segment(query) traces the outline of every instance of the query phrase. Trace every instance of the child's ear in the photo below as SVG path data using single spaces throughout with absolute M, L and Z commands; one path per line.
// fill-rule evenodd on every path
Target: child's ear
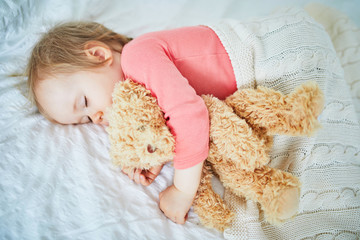
M 90 59 L 101 62 L 107 61 L 108 65 L 112 63 L 112 52 L 110 48 L 105 44 L 101 42 L 97 41 L 90 41 L 85 44 L 84 51 L 85 53 Z

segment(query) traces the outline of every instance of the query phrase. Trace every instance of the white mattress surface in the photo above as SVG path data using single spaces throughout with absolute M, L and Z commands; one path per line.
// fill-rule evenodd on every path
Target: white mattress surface
M 117 169 L 112 166 L 108 154 L 109 141 L 103 127 L 89 124 L 78 126 L 64 126 L 52 124 L 43 118 L 34 107 L 30 106 L 26 98 L 26 84 L 23 78 L 9 76 L 23 71 L 30 50 L 41 34 L 56 23 L 71 20 L 90 20 L 102 23 L 116 31 L 135 37 L 147 32 L 189 25 L 213 23 L 225 18 L 245 19 L 266 14 L 279 7 L 290 6 L 288 1 L 283 0 L 269 1 L 263 0 L 255 5 L 253 1 L 179 0 L 172 1 L 162 0 L 104 1 L 98 0 L 62 1 L 0 0 L 0 239 L 223 239 L 225 235 L 215 230 L 207 229 L 200 225 L 197 216 L 191 211 L 185 225 L 177 225 L 166 218 L 158 208 L 158 194 L 171 183 L 173 171 L 171 165 L 165 166 L 155 183 L 148 187 L 142 187 L 132 182 Z M 360 6 L 357 0 L 340 1 L 336 0 L 326 1 L 319 1 L 346 13 L 359 27 L 360 23 Z M 297 1 L 297 6 L 303 6 L 310 1 Z

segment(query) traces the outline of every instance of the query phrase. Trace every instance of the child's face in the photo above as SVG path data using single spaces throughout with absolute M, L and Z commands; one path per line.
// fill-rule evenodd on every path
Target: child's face
M 120 56 L 118 60 L 112 63 L 89 71 L 81 71 L 69 74 L 62 74 L 42 80 L 35 89 L 38 101 L 44 110 L 51 118 L 60 123 L 65 124 L 75 124 L 91 122 L 107 125 L 109 124 L 105 115 L 106 110 L 112 103 L 112 94 L 115 83 L 123 79 L 123 76 L 120 63 Z

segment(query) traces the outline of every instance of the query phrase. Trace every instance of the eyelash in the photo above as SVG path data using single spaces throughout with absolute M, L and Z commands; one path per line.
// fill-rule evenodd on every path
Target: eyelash
M 85 95 L 84 97 L 85 103 L 85 107 L 89 106 L 88 105 L 87 97 Z M 87 117 L 90 122 L 92 122 L 92 120 L 88 115 Z

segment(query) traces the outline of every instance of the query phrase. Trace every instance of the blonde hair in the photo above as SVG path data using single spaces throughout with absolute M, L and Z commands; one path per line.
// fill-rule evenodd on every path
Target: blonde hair
M 117 33 L 96 22 L 70 22 L 55 26 L 46 33 L 33 48 L 25 73 L 28 78 L 29 96 L 30 101 L 37 106 L 40 112 L 47 118 L 53 121 L 45 112 L 37 100 L 35 92 L 36 84 L 47 77 L 61 73 L 72 73 L 78 71 L 99 67 L 104 65 L 109 59 L 101 62 L 89 59 L 84 51 L 87 44 L 91 41 L 98 41 L 107 45 L 112 50 L 121 53 L 123 46 L 132 39 Z

